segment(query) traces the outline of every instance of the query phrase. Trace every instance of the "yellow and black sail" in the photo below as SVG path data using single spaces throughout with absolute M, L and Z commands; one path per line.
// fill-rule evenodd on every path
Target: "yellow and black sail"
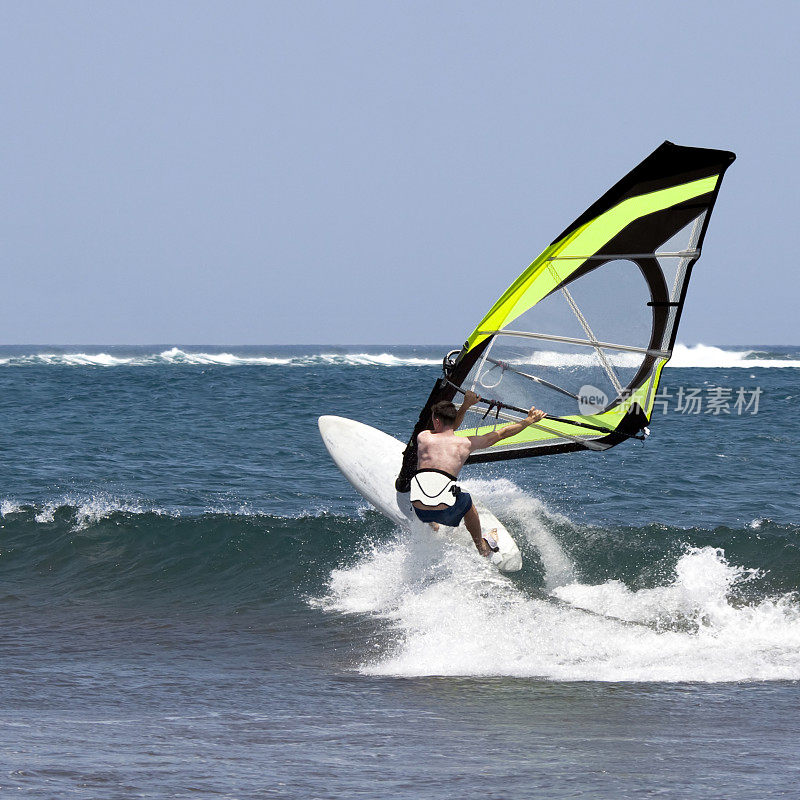
M 407 448 L 397 488 L 404 492 L 416 464 L 416 435 L 431 424 L 429 406 L 442 399 L 452 400 L 472 389 L 482 401 L 469 412 L 457 434 L 481 434 L 501 423 L 518 420 L 532 404 L 549 412 L 547 419 L 488 449 L 472 453 L 470 463 L 589 449 L 604 450 L 641 433 L 649 422 L 661 372 L 672 353 L 691 271 L 698 259 L 724 173 L 736 157 L 729 151 L 679 146 L 666 141 L 564 230 L 503 294 L 475 328 L 460 351 L 445 362 L 445 375 L 435 385 L 422 411 Z

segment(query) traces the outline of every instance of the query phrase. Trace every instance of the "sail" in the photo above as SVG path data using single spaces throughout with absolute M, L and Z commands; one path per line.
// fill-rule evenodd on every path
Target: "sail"
M 516 435 L 470 455 L 470 463 L 584 450 L 604 450 L 633 437 L 640 438 L 651 418 L 661 372 L 671 355 L 692 269 L 698 258 L 724 173 L 736 157 L 732 152 L 679 146 L 666 141 L 568 226 L 499 298 L 470 335 L 459 352 L 445 360 L 443 379 L 438 380 L 421 412 L 405 453 L 397 488 L 404 492 L 416 466 L 416 435 L 431 425 L 430 406 L 441 399 L 459 402 L 466 390 L 473 390 L 482 400 L 466 414 L 457 434 L 467 436 L 489 432 L 499 425 L 522 419 L 530 405 L 547 411 L 547 418 Z

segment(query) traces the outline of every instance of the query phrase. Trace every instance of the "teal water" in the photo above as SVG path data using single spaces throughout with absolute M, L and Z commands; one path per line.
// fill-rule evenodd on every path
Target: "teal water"
M 520 543 L 526 566 L 515 576 L 499 576 L 461 541 L 401 533 L 357 497 L 326 455 L 315 422 L 325 412 L 356 418 L 405 439 L 448 348 L 324 347 L 83 347 L 0 348 L 0 594 L 3 683 L 0 704 L 0 788 L 3 797 L 690 797 L 797 797 L 796 739 L 800 646 L 800 518 L 797 401 L 800 396 L 800 348 L 682 348 L 664 375 L 665 389 L 760 388 L 758 413 L 667 413 L 655 419 L 651 439 L 602 453 L 574 454 L 467 468 L 465 480 L 501 517 Z

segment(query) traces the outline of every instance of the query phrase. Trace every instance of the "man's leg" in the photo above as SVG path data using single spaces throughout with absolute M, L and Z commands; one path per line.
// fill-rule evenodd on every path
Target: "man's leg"
M 473 502 L 468 511 L 463 518 L 465 525 L 473 540 L 480 554 L 485 557 L 490 556 L 492 552 L 485 539 L 483 540 L 480 519 Z

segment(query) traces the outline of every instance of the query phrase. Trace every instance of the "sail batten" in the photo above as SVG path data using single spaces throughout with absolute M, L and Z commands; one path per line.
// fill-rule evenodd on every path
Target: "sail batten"
M 503 293 L 472 332 L 455 359 L 446 363 L 445 377 L 435 385 L 412 434 L 397 485 L 402 491 L 416 466 L 416 435 L 431 424 L 429 407 L 440 399 L 452 400 L 458 391 L 490 389 L 493 397 L 480 408 L 521 411 L 535 405 L 548 412 L 546 423 L 528 427 L 522 433 L 470 456 L 470 461 L 487 461 L 583 450 L 605 450 L 640 433 L 649 423 L 662 370 L 672 353 L 692 269 L 698 260 L 723 177 L 736 155 L 727 151 L 687 147 L 665 142 L 602 196 L 558 236 Z M 457 434 L 464 435 L 491 428 L 471 408 Z
M 650 257 L 663 258 L 698 258 L 701 254 L 700 250 L 684 250 L 686 251 L 668 252 L 634 253 L 626 254 L 601 253 L 590 255 L 551 255 L 545 259 L 549 261 L 566 260 L 598 260 L 623 259 L 652 258 Z
M 480 334 L 503 336 L 513 336 L 524 337 L 584 346 L 647 354 L 657 357 L 670 357 L 672 351 L 657 350 L 626 345 L 560 336 L 531 332 L 511 330 L 500 330 L 496 331 L 479 331 Z

